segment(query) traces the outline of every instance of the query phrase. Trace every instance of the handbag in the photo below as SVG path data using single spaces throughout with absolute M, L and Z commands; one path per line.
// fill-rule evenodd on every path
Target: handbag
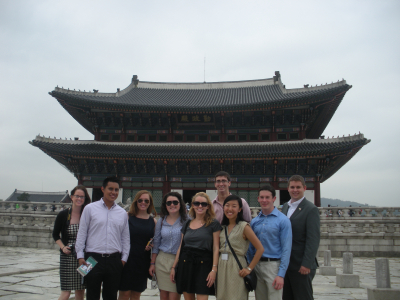
M 244 280 L 245 285 L 248 291 L 250 292 L 255 290 L 257 285 L 257 277 L 255 272 L 253 271 L 251 271 L 249 275 L 247 275 L 243 278 Z M 244 269 L 243 268 L 237 257 L 235 252 L 231 246 L 231 245 L 228 238 L 227 231 L 227 225 L 225 228 L 225 232 L 226 240 L 233 255 L 235 259 L 239 266 L 240 270 Z

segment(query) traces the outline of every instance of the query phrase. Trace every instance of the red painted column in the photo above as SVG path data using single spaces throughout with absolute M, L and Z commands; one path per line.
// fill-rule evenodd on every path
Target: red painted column
M 315 182 L 314 197 L 314 203 L 317 207 L 321 207 L 321 203 L 320 190 L 320 182 Z

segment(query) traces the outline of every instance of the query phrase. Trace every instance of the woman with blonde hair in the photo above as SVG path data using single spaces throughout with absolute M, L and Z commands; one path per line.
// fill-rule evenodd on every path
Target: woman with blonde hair
M 146 190 L 140 190 L 135 196 L 128 212 L 130 237 L 130 252 L 128 260 L 123 269 L 121 277 L 121 281 L 119 291 L 119 300 L 139 300 L 142 292 L 147 288 L 148 272 L 150 265 L 150 253 L 151 247 L 149 246 L 154 235 L 155 227 L 157 221 L 151 216 L 152 212 L 156 217 L 156 213 L 152 196 L 150 192 Z
M 209 295 L 215 295 L 215 291 L 214 284 L 218 268 L 219 244 L 219 237 L 221 229 L 220 223 L 215 220 L 215 215 L 213 207 L 209 197 L 205 192 L 199 192 L 192 199 L 192 205 L 189 212 L 191 219 L 184 224 L 182 228 L 182 233 L 181 244 L 177 252 L 175 260 L 171 270 L 170 277 L 172 282 L 176 282 L 178 293 L 183 293 L 185 300 L 194 300 L 196 295 L 198 300 L 207 300 Z

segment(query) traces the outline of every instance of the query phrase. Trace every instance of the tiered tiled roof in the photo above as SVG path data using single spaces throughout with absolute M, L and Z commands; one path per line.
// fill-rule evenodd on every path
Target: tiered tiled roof
M 322 139 L 280 142 L 226 143 L 211 143 L 207 144 L 193 143 L 159 143 L 155 144 L 141 143 L 122 143 L 74 140 L 61 140 L 46 138 L 38 136 L 29 143 L 34 146 L 38 147 L 50 155 L 65 156 L 79 158 L 116 159 L 193 159 L 197 160 L 206 159 L 250 159 L 299 158 L 346 154 L 367 144 L 371 141 L 365 138 L 362 133 L 351 137 L 347 137 L 331 139 Z
M 186 113 L 202 111 L 203 112 L 216 112 L 281 108 L 299 106 L 329 100 L 344 93 L 352 87 L 343 80 L 335 83 L 312 87 L 307 87 L 296 89 L 287 89 L 282 85 L 279 74 L 273 78 L 269 79 L 229 82 L 205 83 L 168 83 L 146 82 L 135 80 L 124 90 L 113 93 L 83 92 L 56 87 L 50 94 L 62 103 L 82 107 L 112 110 L 136 111 Z

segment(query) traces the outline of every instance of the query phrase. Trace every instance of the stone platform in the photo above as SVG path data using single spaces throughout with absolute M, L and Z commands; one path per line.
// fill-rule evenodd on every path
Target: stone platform
M 34 300 L 38 299 L 57 300 L 60 294 L 59 279 L 59 253 L 57 250 L 45 249 L 21 248 L 11 247 L 0 247 L 0 300 Z M 375 263 L 374 258 L 365 258 L 355 257 L 353 261 L 354 274 L 360 275 L 360 288 L 340 288 L 336 286 L 336 276 L 324 276 L 317 274 L 314 280 L 314 298 L 318 300 L 346 300 L 350 299 L 367 300 L 367 288 L 372 288 L 376 287 L 375 271 Z M 389 258 L 392 288 L 400 288 L 400 258 Z M 141 299 L 146 300 L 154 300 L 159 299 L 158 290 L 147 289 L 142 295 Z M 332 258 L 331 262 L 333 267 L 337 267 L 337 273 L 342 274 L 342 258 Z M 250 293 L 250 299 L 254 300 L 254 293 Z M 209 297 L 210 300 L 215 299 L 215 297 Z M 323 259 L 318 262 L 322 265 Z M 74 299 L 73 293 L 70 299 Z

